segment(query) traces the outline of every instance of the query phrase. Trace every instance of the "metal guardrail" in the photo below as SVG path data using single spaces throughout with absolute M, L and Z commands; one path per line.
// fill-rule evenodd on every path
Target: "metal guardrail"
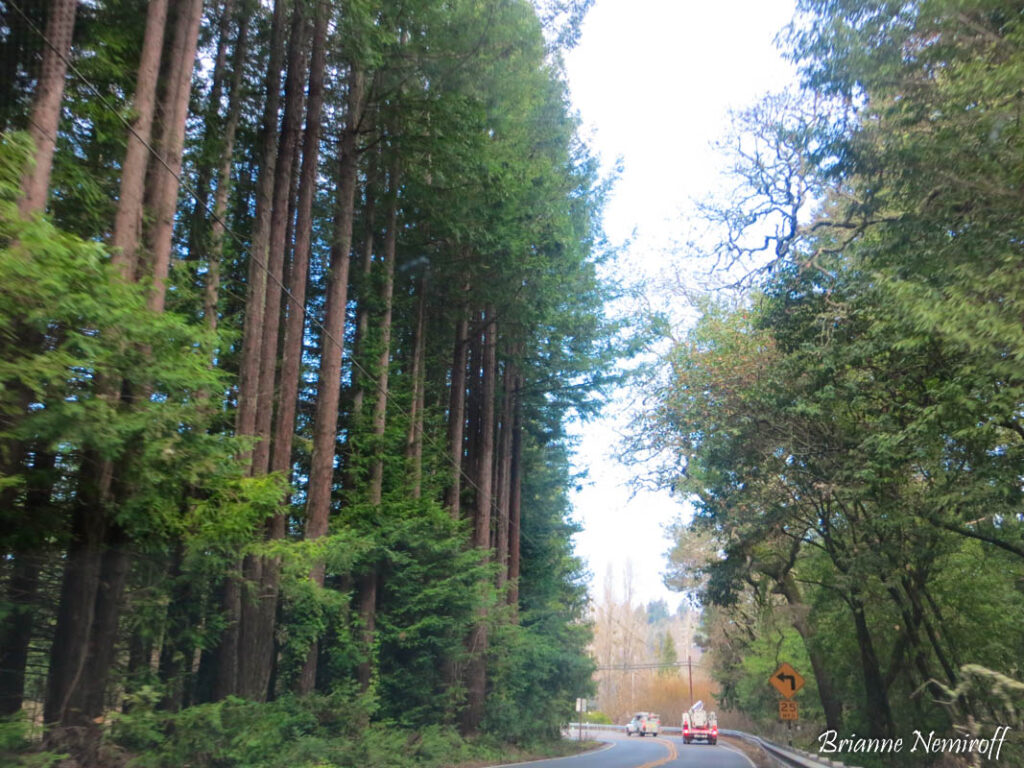
M 623 725 L 592 723 L 582 723 L 582 729 L 584 733 L 591 733 L 597 731 L 615 731 L 624 732 L 627 726 Z M 681 728 L 676 726 L 661 726 L 658 733 L 681 733 Z M 581 724 L 577 722 L 571 723 L 566 727 L 570 732 L 575 733 L 580 729 Z
M 781 746 L 755 735 L 740 731 L 728 729 L 720 729 L 719 734 L 747 741 L 758 746 L 784 768 L 856 768 L 837 761 L 831 760 L 815 754 Z M 570 723 L 567 731 L 570 736 L 580 733 L 589 734 L 601 731 L 610 731 L 625 732 L 626 726 L 622 725 L 587 723 Z M 673 733 L 681 733 L 681 728 L 677 726 L 662 726 L 658 734 Z
M 831 760 L 812 753 L 781 746 L 760 737 L 745 732 L 728 729 L 721 729 L 719 733 L 724 736 L 730 736 L 756 744 L 779 763 L 787 768 L 856 768 L 837 761 Z

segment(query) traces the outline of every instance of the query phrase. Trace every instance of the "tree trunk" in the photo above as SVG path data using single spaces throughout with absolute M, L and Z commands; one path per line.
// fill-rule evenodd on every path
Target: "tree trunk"
M 482 394 L 484 385 L 482 373 L 483 367 L 483 345 L 481 317 L 482 313 L 474 311 L 471 315 L 472 328 L 469 336 L 467 384 L 467 420 L 466 451 L 464 462 L 466 472 L 474 491 L 473 498 L 473 510 L 469 513 L 476 521 L 476 509 L 479 504 L 479 488 L 481 467 L 480 456 L 483 413 L 484 407 Z
M 926 585 L 922 584 L 920 588 L 920 592 L 924 597 L 931 612 L 939 626 L 948 626 L 942 612 L 932 596 Z M 962 663 L 957 647 L 950 638 L 947 638 L 950 653 L 954 667 L 959 668 Z
M 293 209 L 291 201 L 293 167 L 298 146 L 308 60 L 306 54 L 309 27 L 302 2 L 294 6 L 288 50 L 285 105 L 276 162 L 267 264 L 268 280 L 263 320 L 255 432 L 257 440 L 253 453 L 251 475 L 264 475 L 269 469 L 280 320 L 283 275 L 286 258 L 289 216 Z M 239 689 L 241 696 L 259 701 L 267 699 L 274 665 L 275 651 L 274 637 L 279 589 L 280 563 L 277 558 L 247 557 L 246 566 L 257 599 L 243 600 L 240 642 Z M 268 524 L 268 538 L 279 539 L 285 537 L 285 517 L 282 509 Z M 281 437 L 290 443 L 291 431 Z
M 75 704 L 91 723 L 96 723 L 104 712 L 109 675 L 116 656 L 118 633 L 124 591 L 131 566 L 127 533 L 113 518 L 113 511 L 121 501 L 130 497 L 133 490 L 127 480 L 131 473 L 116 462 L 104 460 L 99 463 L 103 477 L 99 493 L 85 492 L 83 498 L 89 514 L 96 517 L 103 532 L 99 546 L 99 568 L 94 597 L 95 603 L 88 632 L 83 666 L 76 683 L 77 689 L 74 693 Z M 122 383 L 120 405 L 127 410 L 134 406 L 127 383 Z M 130 462 L 141 447 L 136 444 L 129 444 L 122 455 L 123 462 Z
M 171 51 L 171 70 L 163 111 L 164 120 L 160 152 L 163 162 L 155 165 L 151 182 L 154 186 L 153 222 L 149 238 L 152 262 L 152 287 L 148 304 L 151 310 L 158 313 L 163 312 L 166 296 L 166 280 L 169 272 L 175 214 L 177 207 L 184 138 L 194 64 L 203 4 L 202 0 L 191 0 L 179 7 L 173 47 Z
M 248 48 L 248 34 L 250 10 L 249 3 L 242 3 L 237 39 L 232 57 L 232 77 L 230 86 L 228 116 L 224 131 L 220 157 L 220 167 L 215 194 L 207 260 L 207 276 L 204 291 L 204 316 L 210 329 L 216 331 L 218 324 L 218 311 L 220 280 L 220 266 L 223 255 L 227 206 L 231 183 L 232 156 L 241 112 L 242 99 L 241 85 Z
M 454 520 L 458 520 L 461 514 L 461 478 L 463 471 L 464 436 L 466 396 L 466 379 L 468 340 L 468 320 L 464 317 L 457 322 L 453 357 L 449 406 L 448 435 L 448 448 L 451 460 L 452 477 L 446 492 L 446 503 Z
M 494 436 L 496 357 L 496 331 L 493 308 L 488 308 L 486 315 L 486 327 L 483 345 L 483 360 L 478 475 L 474 533 L 474 544 L 481 552 L 481 560 L 487 563 L 490 559 L 491 510 L 494 502 L 493 495 L 492 471 L 494 455 Z M 467 703 L 461 720 L 464 733 L 476 733 L 483 718 L 486 693 L 486 655 L 488 640 L 486 620 L 487 608 L 482 605 L 478 619 L 471 634 L 468 650 L 470 657 L 467 670 Z
M 29 647 L 35 626 L 35 608 L 38 597 L 39 572 L 43 565 L 43 559 L 38 548 L 42 547 L 42 532 L 46 530 L 48 509 L 53 489 L 53 471 L 56 459 L 53 452 L 35 449 L 31 470 L 27 472 L 25 503 L 22 510 L 26 519 L 43 528 L 37 534 L 27 533 L 31 543 L 24 544 L 13 552 L 13 564 L 7 587 L 7 602 L 11 607 L 0 626 L 0 718 L 20 711 L 24 696 L 25 676 Z M 21 533 L 26 534 L 24 524 Z
M 870 737 L 875 738 L 890 738 L 894 729 L 892 716 L 883 679 L 862 603 L 857 595 L 850 595 L 849 602 L 854 620 L 857 640 L 860 649 L 862 670 L 864 678 L 867 711 L 872 713 L 869 722 Z
M 271 472 L 289 472 L 292 464 L 292 441 L 295 431 L 295 418 L 305 332 L 305 304 L 312 236 L 312 204 L 315 191 L 324 98 L 324 75 L 328 17 L 328 6 L 325 0 L 319 0 L 316 5 L 309 73 L 308 103 L 306 107 L 306 125 L 302 145 L 302 164 L 298 184 L 297 220 L 295 226 L 295 239 L 288 279 L 289 298 L 287 296 L 285 335 L 283 346 L 281 370 L 281 388 L 278 404 L 278 415 L 274 424 L 270 468 Z M 318 652 L 317 642 L 313 642 L 295 688 L 301 694 L 310 693 L 315 686 L 315 658 Z M 313 579 L 321 586 L 324 582 L 323 566 L 317 566 Z M 284 535 L 284 516 L 278 515 L 273 523 L 283 529 L 273 531 Z
M 284 54 L 286 0 L 275 0 L 266 86 L 266 98 L 259 141 L 260 175 L 257 183 L 253 232 L 249 252 L 246 304 L 238 388 L 238 406 L 236 418 L 236 434 L 244 436 L 255 436 L 258 406 L 260 370 L 263 363 L 260 359 L 268 282 L 268 257 L 272 203 L 277 161 L 277 131 L 280 100 L 280 83 Z
M 368 159 L 367 180 L 365 187 L 365 203 L 363 212 L 364 224 L 364 235 L 362 247 L 358 288 L 365 296 L 371 289 L 371 281 L 375 240 L 376 201 L 379 171 L 378 148 L 371 151 Z M 362 361 L 366 337 L 369 330 L 370 301 L 364 300 L 359 302 L 354 340 L 354 358 Z M 357 369 L 352 374 L 353 399 L 350 420 L 353 427 L 358 425 L 362 412 L 367 382 L 365 373 Z M 349 485 L 354 486 L 357 479 L 353 476 Z
M 150 682 L 151 662 L 153 647 L 153 639 L 140 627 L 135 627 L 131 633 L 128 642 L 128 662 L 124 685 L 127 692 L 136 692 L 144 685 Z M 123 712 L 128 712 L 132 709 L 129 701 L 125 699 L 121 706 Z
M 391 190 L 386 225 L 386 233 L 384 246 L 385 278 L 381 293 L 382 316 L 380 322 L 380 350 L 376 366 L 375 398 L 372 419 L 373 448 L 374 458 L 371 463 L 369 497 L 370 504 L 377 508 L 381 504 L 383 485 L 383 440 L 386 428 L 387 404 L 389 388 L 390 351 L 392 331 L 393 300 L 398 218 L 398 203 L 400 176 L 397 161 L 392 164 L 390 176 Z
M 318 388 L 317 406 L 314 425 L 313 446 L 307 504 L 307 538 L 315 538 L 326 533 L 333 481 L 344 332 L 357 164 L 355 138 L 362 101 L 363 72 L 354 67 L 350 75 L 349 113 L 342 140 L 334 237 L 332 249 Z
M 463 314 L 456 324 L 451 373 L 451 381 L 448 401 L 448 448 L 451 464 L 451 475 L 445 491 L 445 503 L 453 520 L 458 521 L 461 516 L 461 498 L 466 412 L 466 392 L 469 338 L 469 324 L 463 309 Z M 461 664 L 449 656 L 443 662 L 443 677 L 446 689 L 452 691 L 461 685 L 464 670 Z
M 303 13 L 303 3 L 297 3 L 294 11 L 288 53 L 288 70 L 285 89 L 285 106 L 277 158 L 267 266 L 271 277 L 267 287 L 259 371 L 256 430 L 257 442 L 254 449 L 252 472 L 253 476 L 265 474 L 269 468 L 277 361 L 283 285 L 287 246 L 286 242 L 291 201 L 293 164 L 300 135 L 306 73 L 308 66 L 307 49 L 309 24 Z M 284 535 L 283 519 L 276 527 Z
M 384 249 L 385 278 L 381 293 L 380 350 L 376 366 L 375 398 L 372 416 L 373 458 L 371 462 L 368 500 L 377 515 L 382 514 L 381 507 L 383 490 L 384 450 L 384 438 L 387 420 L 387 404 L 389 393 L 390 351 L 392 331 L 393 301 L 398 219 L 398 202 L 400 183 L 400 173 L 396 157 L 390 172 L 390 190 Z M 358 664 L 357 677 L 361 690 L 366 691 L 370 684 L 374 667 L 373 654 L 375 627 L 377 584 L 377 570 L 375 564 L 360 578 L 359 611 L 362 628 L 363 660 Z
M 78 495 L 73 515 L 71 542 L 68 548 L 49 663 L 44 718 L 46 724 L 72 726 L 89 726 L 89 721 L 80 685 L 84 672 L 100 577 L 102 545 L 106 530 L 105 518 L 99 500 L 105 497 L 110 477 L 103 474 L 109 469 L 109 462 L 100 462 L 87 455 L 80 473 Z
M 243 436 L 255 436 L 259 400 L 260 367 L 273 362 L 261 360 L 268 286 L 268 257 L 274 186 L 276 181 L 281 74 L 283 66 L 287 0 L 275 0 L 272 21 L 269 60 L 265 84 L 266 94 L 258 150 L 260 171 L 256 189 L 255 218 L 249 253 L 246 305 L 240 361 L 236 434 Z M 228 577 L 224 607 L 228 621 L 218 652 L 215 698 L 236 694 L 259 700 L 264 700 L 269 677 L 269 662 L 266 649 L 273 641 L 265 637 L 265 617 L 270 611 L 264 603 L 265 577 L 274 578 L 273 570 L 264 575 L 261 559 L 247 556 L 240 566 L 242 583 L 233 583 L 234 577 Z M 242 456 L 251 475 L 254 469 L 253 455 L 250 451 Z
M 211 85 L 204 116 L 203 156 L 206 149 L 212 146 L 222 147 L 224 129 L 221 124 L 220 109 L 226 75 L 228 44 L 231 22 L 234 11 L 234 0 L 225 0 L 220 8 L 217 50 L 210 79 Z M 215 164 L 212 160 L 208 162 L 199 162 L 196 171 L 197 176 L 192 214 L 192 224 L 189 230 L 188 254 L 190 259 L 198 262 L 203 252 L 209 250 L 209 203 L 211 180 L 219 163 Z M 243 9 L 240 19 L 240 29 L 247 24 L 247 10 Z M 222 150 L 215 153 L 218 158 L 222 157 Z
M 354 63 L 349 75 L 348 113 L 341 140 L 336 208 L 320 366 L 317 393 L 317 405 L 313 430 L 313 449 L 308 487 L 306 539 L 315 539 L 327 533 L 333 483 L 344 332 L 357 169 L 356 138 L 363 107 L 364 72 Z M 315 683 L 318 653 L 314 646 L 308 654 L 301 676 L 300 690 Z M 313 569 L 312 578 L 321 587 L 324 582 L 324 567 L 319 565 Z
M 307 506 L 307 536 L 314 538 L 326 531 L 333 479 L 340 388 L 342 347 L 346 306 L 357 164 L 355 138 L 362 101 L 363 73 L 355 66 L 350 75 L 349 114 L 342 139 L 334 238 L 332 249 L 322 349 Z
M 119 198 L 112 239 L 113 253 L 112 260 L 126 282 L 135 282 L 139 245 L 143 215 L 144 192 L 148 162 L 150 158 L 148 145 L 151 140 L 157 89 L 166 23 L 168 0 L 153 0 L 148 4 L 146 24 L 133 105 L 137 117 L 128 136 L 125 157 L 122 167 Z
M 118 637 L 117 633 L 124 591 L 131 566 L 125 533 L 119 526 L 109 524 L 100 567 L 99 581 L 87 655 L 88 662 L 83 670 L 82 681 L 86 714 L 93 721 L 104 713 L 107 684 L 110 671 L 114 661 Z
M 924 628 L 937 660 L 942 668 L 950 687 L 956 688 L 960 681 L 956 671 L 950 662 L 945 650 L 942 645 L 938 632 L 926 615 L 917 585 L 909 579 L 903 579 L 904 588 L 913 608 L 913 614 L 918 623 Z
M 184 704 L 194 650 L 190 631 L 194 624 L 194 599 L 189 578 L 182 578 L 183 545 L 177 544 L 167 573 L 171 584 L 171 598 L 168 606 L 165 638 L 160 650 L 158 669 L 159 678 L 166 692 L 160 703 L 161 709 L 173 712 L 178 711 Z
M 517 371 L 514 381 L 514 391 L 511 458 L 509 485 L 509 580 L 508 602 L 517 614 L 518 609 L 520 569 L 521 490 L 522 480 L 522 406 L 520 400 L 523 378 Z
M 372 567 L 359 578 L 359 613 L 361 621 L 361 634 L 363 659 L 358 663 L 356 675 L 360 690 L 366 692 L 369 688 L 375 666 L 374 661 L 373 646 L 375 634 L 376 605 L 377 593 L 377 567 Z
M 225 578 L 221 605 L 228 622 L 215 653 L 210 655 L 207 667 L 212 669 L 210 677 L 213 677 L 212 700 L 220 700 L 237 693 L 239 682 L 240 627 L 242 611 L 241 572 L 229 572 Z
M 780 589 L 791 609 L 793 626 L 801 636 L 811 663 L 820 699 L 825 715 L 827 728 L 837 731 L 841 731 L 842 715 L 842 706 L 835 689 L 827 661 L 814 641 L 814 632 L 807 620 L 807 607 L 804 603 L 798 586 L 791 572 L 787 572 L 779 584 Z
M 280 565 L 277 559 L 248 554 L 243 561 L 243 581 L 241 589 L 241 616 L 238 644 L 238 669 L 237 694 L 246 699 L 261 702 L 267 699 L 273 665 L 274 639 L 274 627 L 276 618 Z
M 426 303 L 425 290 L 426 281 L 422 276 L 417 283 L 417 311 L 411 375 L 412 383 L 412 393 L 406 447 L 406 457 L 411 463 L 411 494 L 414 499 L 421 498 L 422 474 L 423 416 L 424 402 L 425 378 L 425 307 Z
M 514 365 L 506 362 L 503 374 L 503 399 L 496 465 L 497 485 L 497 494 L 495 534 L 495 558 L 499 565 L 496 582 L 500 595 L 508 580 L 509 552 L 509 535 L 510 521 L 509 510 L 511 490 L 510 485 L 512 457 L 512 438 Z
M 475 533 L 474 542 L 477 547 L 486 550 L 490 542 L 491 512 L 494 503 L 492 470 L 495 444 L 496 350 L 497 335 L 493 308 L 488 308 L 483 346 L 480 434 L 479 470 L 475 517 Z M 489 560 L 489 553 L 485 552 L 484 559 Z
M 78 0 L 52 0 L 44 33 L 48 44 L 43 46 L 42 65 L 29 122 L 29 133 L 35 145 L 34 166 L 24 174 L 22 181 L 23 198 L 19 201 L 19 211 L 23 217 L 44 210 L 48 199 L 50 179 L 65 83 L 67 64 L 70 54 Z
M 0 627 L 0 718 L 20 712 L 24 696 L 25 674 L 29 646 L 34 628 L 33 608 L 38 596 L 40 560 L 27 553 L 19 553 L 15 557 L 7 587 L 6 601 L 11 608 Z
M 290 297 L 287 297 L 286 318 L 282 355 L 279 398 L 270 467 L 271 471 L 288 472 L 291 466 L 292 449 L 304 337 L 305 303 L 312 238 L 312 206 L 317 176 L 323 100 L 323 84 L 325 61 L 325 47 L 328 12 L 326 0 L 319 0 L 316 7 L 309 80 L 306 125 L 303 143 L 293 255 L 288 282 Z

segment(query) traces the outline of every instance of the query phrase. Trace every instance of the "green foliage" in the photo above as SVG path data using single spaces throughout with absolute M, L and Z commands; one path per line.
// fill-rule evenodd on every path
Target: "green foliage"
M 347 692 L 330 698 L 308 697 L 300 700 L 287 698 L 263 705 L 234 698 L 189 708 L 173 715 L 159 712 L 151 706 L 134 706 L 130 713 L 118 716 L 112 726 L 109 739 L 112 746 L 138 756 L 132 762 L 140 766 L 269 766 L 310 765 L 321 762 L 344 765 L 357 747 L 353 743 L 362 714 L 358 699 Z
M 481 599 L 478 583 L 493 577 L 493 568 L 481 565 L 478 553 L 465 547 L 462 527 L 451 520 L 450 515 L 435 502 L 390 501 L 388 517 L 376 528 L 373 548 L 366 551 L 367 559 L 374 556 L 381 585 L 378 595 L 376 654 L 380 675 L 376 691 L 380 717 L 403 728 L 420 728 L 438 721 L 438 711 L 453 705 L 444 667 L 437 659 L 459 660 L 465 653 L 463 644 L 476 618 Z M 358 573 L 365 565 L 366 559 L 354 568 Z
M 365 766 L 369 768 L 438 768 L 464 763 L 497 761 L 509 753 L 509 747 L 489 739 L 466 741 L 453 728 L 437 724 L 411 729 L 388 720 L 376 720 L 366 729 L 366 700 L 347 689 L 328 696 L 286 697 L 263 705 L 230 697 L 225 701 L 192 707 L 177 714 L 162 713 L 152 708 L 153 699 L 137 696 L 129 713 L 119 715 L 113 720 L 103 748 L 108 757 L 139 768 L 168 768 L 189 764 L 198 768 L 277 768 L 327 766 Z
M 50 768 L 67 758 L 66 754 L 37 749 L 34 729 L 24 716 L 20 714 L 12 717 L 0 719 L 0 758 L 6 761 L 5 764 L 22 768 Z
M 678 660 L 678 655 L 673 637 L 670 633 L 666 632 L 661 635 L 658 641 L 657 654 L 659 666 L 659 674 L 669 676 L 673 676 L 678 673 L 675 667 Z
M 833 687 L 845 730 L 878 734 L 996 725 L 995 711 L 948 695 L 973 678 L 972 663 L 1011 679 L 1020 675 L 1023 539 L 1019 470 L 1022 444 L 1021 307 L 1019 214 L 1010 199 L 1021 175 L 1018 127 L 1005 119 L 1020 99 L 1015 87 L 1023 49 L 1019 15 L 994 2 L 861 3 L 806 0 L 786 38 L 805 78 L 803 99 L 772 97 L 742 118 L 763 152 L 737 156 L 740 181 L 748 191 L 723 218 L 728 235 L 715 252 L 748 258 L 763 243 L 774 248 L 775 259 L 750 279 L 757 289 L 737 301 L 705 304 L 701 321 L 666 355 L 667 378 L 659 387 L 640 442 L 662 457 L 660 480 L 694 499 L 694 520 L 677 524 L 672 581 L 697 588 L 705 604 L 709 652 L 728 703 L 769 724 L 776 717 L 764 681 L 776 661 L 799 659 L 806 673 L 817 653 L 822 708 L 827 687 Z M 801 719 L 824 719 L 810 687 L 801 704 Z M 786 218 L 792 224 L 763 235 L 771 214 Z M 814 211 L 804 208 L 808 189 L 818 200 Z
M 521 611 L 518 624 L 498 622 L 492 629 L 490 664 L 493 671 L 494 689 L 488 698 L 485 730 L 508 742 L 529 744 L 558 737 L 560 727 L 571 719 L 574 699 L 593 693 L 593 662 L 584 652 L 592 637 L 591 627 L 585 623 L 586 595 L 579 561 L 571 553 L 567 532 L 575 529 L 564 521 L 568 504 L 561 476 L 567 469 L 563 444 L 536 445 L 532 444 L 524 454 L 524 513 L 522 525 L 523 569 L 520 588 Z
M 514 624 L 496 627 L 492 648 L 501 650 L 490 655 L 495 688 L 487 700 L 486 730 L 501 740 L 524 745 L 530 745 L 559 738 L 560 729 L 572 716 L 572 704 L 577 696 L 592 693 L 591 676 L 594 664 L 579 653 L 589 639 L 589 628 L 582 626 L 557 626 L 553 618 L 531 617 L 524 614 L 521 625 Z
M 232 474 L 233 440 L 204 432 L 209 410 L 202 393 L 221 390 L 224 378 L 207 364 L 214 339 L 204 330 L 172 314 L 156 315 L 146 308 L 146 294 L 141 286 L 124 284 L 115 275 L 101 246 L 57 230 L 45 219 L 22 220 L 16 211 L 17 185 L 27 146 L 15 135 L 8 135 L 0 151 L 0 279 L 4 287 L 0 294 L 0 410 L 4 415 L 1 439 L 31 443 L 66 456 L 61 470 L 70 473 L 86 451 L 111 461 L 122 461 L 121 481 L 135 490 L 117 511 L 117 522 L 132 529 L 141 541 L 153 541 L 180 534 L 187 523 L 181 516 L 181 492 L 188 487 L 211 487 Z M 108 382 L 121 381 L 122 396 L 114 397 Z

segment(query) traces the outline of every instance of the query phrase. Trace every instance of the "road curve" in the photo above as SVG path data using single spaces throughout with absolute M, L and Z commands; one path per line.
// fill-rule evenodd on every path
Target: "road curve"
M 737 750 L 721 745 L 712 746 L 704 744 L 685 745 L 678 735 L 651 738 L 627 737 L 617 732 L 600 732 L 589 736 L 606 742 L 605 746 L 594 751 L 574 756 L 515 764 L 535 768 L 752 768 L 751 760 Z

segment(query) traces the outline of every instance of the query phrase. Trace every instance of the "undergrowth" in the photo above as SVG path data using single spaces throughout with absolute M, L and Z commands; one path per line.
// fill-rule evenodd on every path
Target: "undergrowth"
M 351 697 L 314 695 L 301 698 L 285 697 L 269 703 L 255 703 L 236 698 L 190 707 L 176 713 L 163 712 L 143 695 L 132 702 L 127 712 L 110 716 L 96 731 L 98 763 L 106 768 L 441 768 L 458 765 L 485 765 L 512 760 L 567 753 L 576 747 L 567 744 L 539 743 L 512 746 L 485 735 L 466 740 L 452 726 L 432 725 L 417 729 L 404 728 L 390 722 L 368 721 L 365 704 Z M 43 749 L 23 720 L 0 721 L 0 762 L 20 768 L 92 768 L 69 761 L 59 751 Z

